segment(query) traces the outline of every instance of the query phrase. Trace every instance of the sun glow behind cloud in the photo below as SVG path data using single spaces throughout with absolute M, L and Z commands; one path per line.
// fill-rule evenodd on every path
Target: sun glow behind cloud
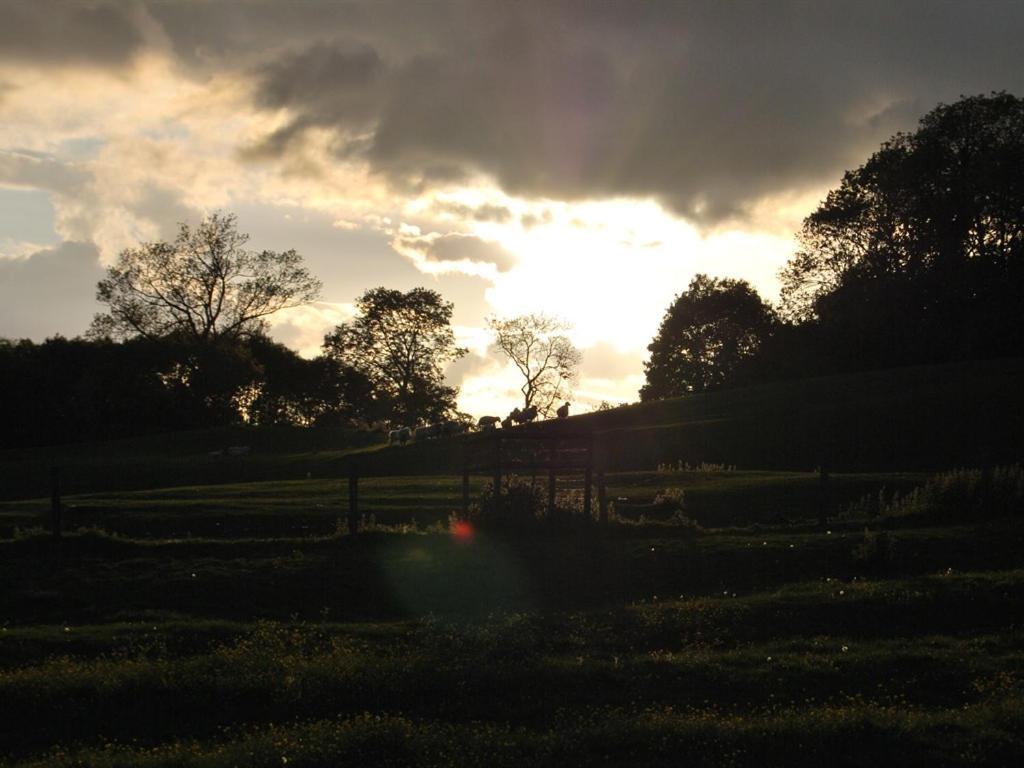
M 576 389 L 578 402 L 586 409 L 603 401 L 633 401 L 643 380 L 642 359 L 668 305 L 697 272 L 748 279 L 770 300 L 778 293 L 777 271 L 794 250 L 792 236 L 733 228 L 704 233 L 649 200 L 622 199 L 593 202 L 526 201 L 501 195 L 496 189 L 449 190 L 443 198 L 413 200 L 406 212 L 422 221 L 432 210 L 461 211 L 463 216 L 441 215 L 441 220 L 485 240 L 498 243 L 515 258 L 513 267 L 503 271 L 455 262 L 425 265 L 421 258 L 410 256 L 424 272 L 462 271 L 486 275 L 491 283 L 485 294 L 493 315 L 505 317 L 537 311 L 558 316 L 572 324 L 571 338 L 584 352 L 601 344 L 635 361 L 635 371 L 603 374 L 600 364 L 585 367 Z M 519 398 L 516 372 L 494 360 L 462 379 L 462 407 L 471 412 L 508 409 Z M 406 231 L 422 235 L 422 225 L 406 225 Z

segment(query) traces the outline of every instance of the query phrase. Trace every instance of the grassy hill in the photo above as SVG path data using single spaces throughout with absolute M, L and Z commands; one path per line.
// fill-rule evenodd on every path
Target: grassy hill
M 609 471 L 652 471 L 662 464 L 721 464 L 748 470 L 811 471 L 825 462 L 836 472 L 932 471 L 953 467 L 1015 462 L 1024 458 L 1024 359 L 1011 359 L 897 369 L 782 382 L 641 404 L 517 428 L 512 434 L 576 432 L 595 433 L 603 463 Z M 259 481 L 342 478 L 354 460 L 365 475 L 451 474 L 460 471 L 464 451 L 486 451 L 485 436 L 433 440 L 423 444 L 386 447 L 381 434 L 338 429 L 234 428 L 168 434 L 114 442 L 0 453 L 0 500 L 48 496 L 51 465 L 60 466 L 64 488 L 73 493 Z M 238 457 L 209 455 L 230 445 L 250 446 L 250 454 Z
M 1019 461 L 1024 453 L 1024 359 L 1009 359 L 904 368 L 788 381 L 646 403 L 517 428 L 516 433 L 594 432 L 608 470 L 651 470 L 662 464 L 722 464 L 745 469 L 808 471 L 827 463 L 833 471 L 862 472 L 904 470 L 925 471 Z M 457 440 L 383 450 L 363 462 L 363 470 L 379 474 L 454 471 L 461 465 L 462 447 Z
M 846 471 L 927 470 L 1020 460 L 1024 443 L 1024 408 L 1020 407 L 1024 384 L 1024 360 L 1014 359 L 904 368 L 791 381 L 644 404 L 581 417 L 579 422 L 605 433 L 610 465 L 623 469 L 639 468 L 643 463 L 676 461 L 725 463 L 747 468 L 807 470 L 827 461 L 832 468 Z

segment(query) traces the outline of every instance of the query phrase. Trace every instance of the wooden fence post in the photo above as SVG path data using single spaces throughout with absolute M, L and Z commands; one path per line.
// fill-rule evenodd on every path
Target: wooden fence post
M 496 517 L 500 517 L 501 511 L 501 501 L 502 497 L 501 493 L 502 471 L 501 462 L 502 464 L 501 438 L 499 434 L 494 437 L 495 451 L 493 474 L 493 513 Z
M 548 453 L 548 476 L 547 499 L 547 514 L 549 519 L 554 519 L 556 516 L 556 473 L 555 464 L 557 456 L 557 452 L 556 448 L 549 448 Z
M 819 471 L 819 488 L 820 492 L 818 522 L 819 527 L 823 530 L 827 528 L 830 511 L 829 466 L 828 468 L 827 459 L 823 458 Z
M 60 472 L 58 466 L 51 466 L 51 532 L 54 538 L 59 539 L 61 536 L 61 504 L 60 481 Z
M 469 500 L 470 496 L 469 485 L 469 467 L 467 442 L 464 437 L 462 445 L 462 514 L 463 520 L 468 520 L 469 516 Z
M 358 472 L 356 464 L 352 463 L 349 468 L 348 489 L 349 500 L 348 515 L 348 530 L 350 534 L 357 534 L 359 526 L 358 497 Z
M 593 442 L 591 439 L 587 452 L 584 482 L 584 515 L 587 520 L 592 519 L 592 483 L 593 461 Z

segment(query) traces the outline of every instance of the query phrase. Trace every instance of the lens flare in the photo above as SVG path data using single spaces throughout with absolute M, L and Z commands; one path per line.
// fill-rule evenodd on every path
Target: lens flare
M 465 521 L 458 521 L 452 525 L 451 532 L 454 538 L 459 541 L 471 541 L 474 535 L 474 530 L 471 524 Z

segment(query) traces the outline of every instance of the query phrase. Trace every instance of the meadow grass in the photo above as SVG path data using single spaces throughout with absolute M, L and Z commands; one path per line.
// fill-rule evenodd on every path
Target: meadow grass
M 984 764 L 1001 750 L 1020 755 L 1021 669 L 1024 653 L 1017 631 L 1019 611 L 993 611 L 995 605 L 1021 606 L 1024 571 L 870 581 L 819 580 L 746 596 L 658 599 L 597 611 L 550 613 L 495 613 L 480 618 L 430 615 L 414 621 L 351 625 L 331 621 L 196 625 L 205 643 L 181 643 L 188 626 L 182 621 L 59 628 L 60 635 L 90 637 L 92 641 L 52 655 L 51 649 L 0 673 L 0 698 L 9 706 L 3 734 L 13 759 L 46 751 L 57 764 L 221 764 L 270 739 L 285 750 L 266 754 L 316 766 L 361 755 L 373 765 L 392 749 L 418 760 L 456 733 L 502 760 L 543 744 L 533 760 L 570 759 L 581 765 L 607 754 L 662 760 L 691 754 L 709 762 L 734 752 L 750 765 L 760 756 L 803 765 L 845 748 L 862 761 L 896 748 L 913 732 L 962 750 L 942 764 Z M 813 752 L 786 757 L 769 742 L 792 738 Z M 878 744 L 866 750 L 856 739 L 868 723 Z M 440 764 L 474 764 L 468 753 L 453 751 Z M 41 634 L 38 629 L 13 630 L 16 644 Z M 381 722 L 403 725 L 392 736 L 372 726 Z M 239 764 L 269 764 L 255 755 Z M 350 752 L 349 738 L 359 741 L 362 752 Z M 110 645 L 101 652 L 95 641 L 107 638 Z
M 352 456 L 427 456 L 428 448 L 355 447 L 302 453 L 294 443 L 237 465 L 237 483 L 202 475 L 225 467 L 211 456 L 178 466 L 154 443 L 128 443 L 95 460 L 108 489 L 65 494 L 67 533 L 57 541 L 42 529 L 49 498 L 0 502 L 0 764 L 73 766 L 398 765 L 1015 765 L 1024 762 L 1024 554 L 1020 515 L 989 511 L 976 472 L 932 480 L 931 490 L 912 493 L 929 479 L 920 473 L 833 473 L 829 480 L 829 525 L 816 526 L 823 498 L 819 477 L 812 472 L 692 469 L 619 471 L 606 475 L 613 519 L 607 530 L 586 524 L 555 533 L 539 526 L 509 537 L 481 530 L 463 539 L 448 531 L 448 515 L 461 504 L 460 478 L 452 475 L 364 477 L 359 490 L 369 532 L 346 536 L 344 461 Z M 116 479 L 116 465 L 135 451 L 152 457 L 167 486 L 129 490 L 140 478 Z M 785 392 L 784 386 L 712 401 L 733 412 Z M 659 496 L 698 525 L 659 519 Z M 864 496 L 890 499 L 897 493 L 914 505 L 857 505 Z M 652 405 L 651 418 L 672 410 L 698 407 L 684 401 Z M 478 498 L 487 479 L 474 476 L 470 492 Z M 194 434 L 179 446 L 199 448 L 205 438 Z M 1018 471 L 1009 498 L 1019 501 Z

